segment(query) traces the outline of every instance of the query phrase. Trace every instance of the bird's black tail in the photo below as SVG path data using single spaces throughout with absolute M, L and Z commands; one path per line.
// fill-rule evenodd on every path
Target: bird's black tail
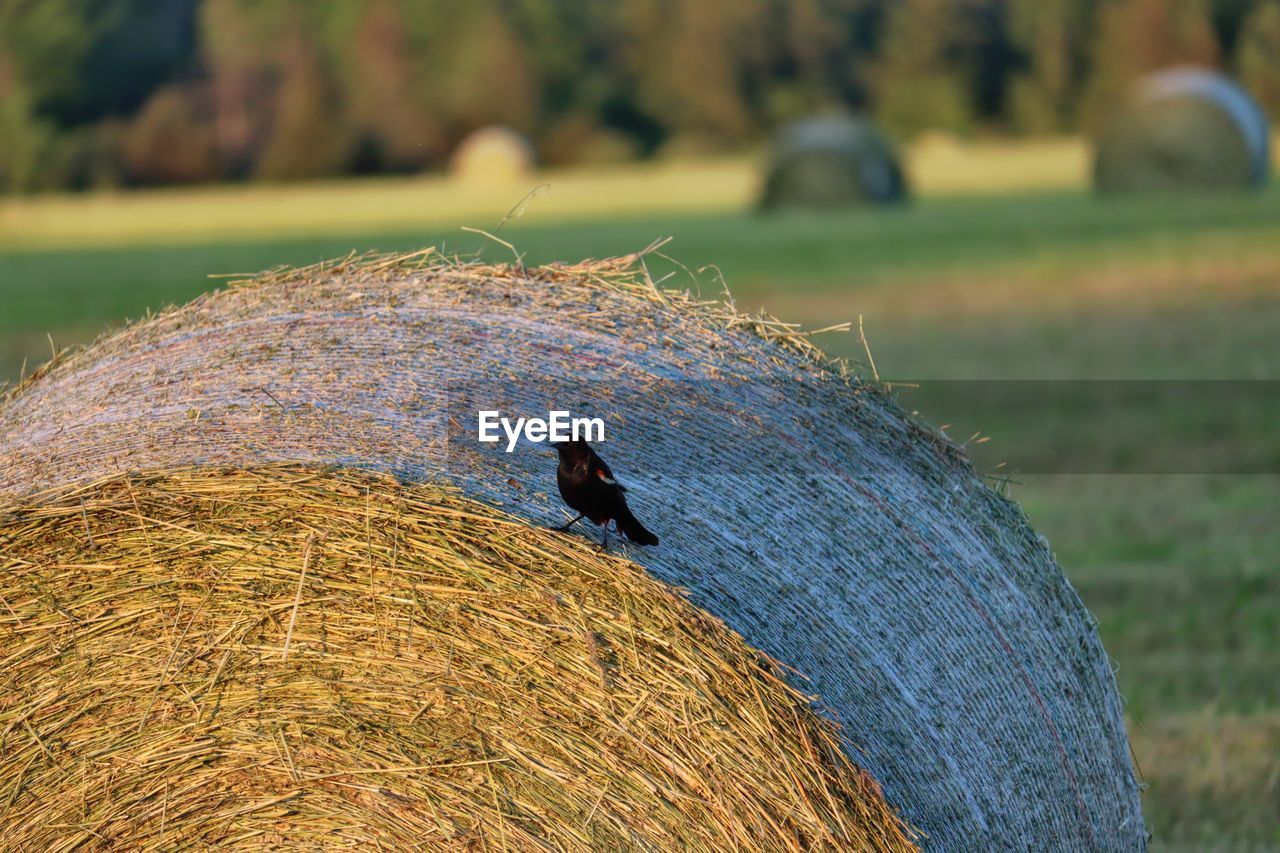
M 646 529 L 624 505 L 616 520 L 617 527 L 627 539 L 640 545 L 655 546 L 659 543 L 658 537 Z

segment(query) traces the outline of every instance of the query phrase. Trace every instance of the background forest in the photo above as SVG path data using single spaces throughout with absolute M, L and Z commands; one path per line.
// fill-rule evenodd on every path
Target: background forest
M 0 0 L 0 192 L 423 171 L 441 167 L 461 137 L 498 120 L 530 136 L 543 163 L 554 165 L 717 153 L 750 145 L 781 121 L 835 105 L 870 111 L 902 139 L 933 129 L 965 135 L 1090 132 L 1117 91 L 1141 72 L 1180 62 L 1216 65 L 1238 76 L 1271 113 L 1280 108 L 1280 0 L 698 0 L 623 0 L 619 2 L 514 0 L 342 0 Z

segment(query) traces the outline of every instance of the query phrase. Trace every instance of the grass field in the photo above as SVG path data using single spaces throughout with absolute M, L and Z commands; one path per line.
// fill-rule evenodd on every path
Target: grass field
M 532 206 L 543 222 L 564 222 L 590 217 L 649 216 L 732 211 L 746 208 L 757 191 L 759 155 L 694 163 L 681 161 L 546 173 L 527 187 L 458 184 L 438 177 L 378 179 L 281 186 L 239 186 L 83 197 L 39 197 L 7 200 L 0 205 L 0 247 L 41 245 L 54 247 L 168 242 L 173 243 L 241 238 L 275 240 L 289 235 L 350 237 L 390 232 L 419 232 L 467 224 L 489 227 L 533 189 L 538 197 Z M 1078 139 L 1064 139 L 1033 143 L 965 145 L 938 139 L 909 151 L 914 187 L 929 196 L 1018 189 L 1061 189 L 1083 186 L 1087 169 L 1085 149 Z
M 741 209 L 752 185 L 744 162 L 561 176 L 501 233 L 533 262 L 622 253 L 672 235 L 667 251 L 693 271 L 714 263 L 745 309 L 764 306 L 785 318 L 825 324 L 862 315 L 881 377 L 909 380 L 1280 380 L 1280 190 L 1252 196 L 1099 203 L 1079 190 L 1083 160 L 1078 145 L 1058 144 L 968 155 L 941 145 L 915 153 L 921 197 L 907 208 L 879 213 L 761 218 Z M 1202 411 L 1222 407 L 1193 384 L 1177 404 L 1107 422 L 1068 411 L 1046 423 L 997 407 L 924 413 L 964 441 L 975 428 L 993 437 L 982 457 L 1052 450 L 1092 431 L 1127 447 L 1111 473 L 1073 473 L 1069 466 L 1016 476 L 1009 488 L 1053 545 L 1068 575 L 1094 611 L 1128 703 L 1133 749 L 1149 787 L 1144 804 L 1158 845 L 1167 848 L 1280 848 L 1280 478 L 1279 395 L 1260 381 L 1240 393 L 1253 395 L 1238 433 L 1220 434 Z M 414 181 L 0 203 L 0 375 L 12 378 L 48 354 L 47 331 L 58 345 L 87 340 L 110 324 L 208 289 L 207 273 L 250 271 L 282 263 L 304 263 L 363 249 L 441 248 L 500 260 L 510 250 L 457 228 L 461 223 L 490 229 L 523 193 L 463 194 L 455 203 L 442 183 Z M 1250 448 L 1241 474 L 1201 474 L 1200 454 L 1223 444 Z M 829 335 L 824 343 L 834 352 L 866 360 L 854 335 Z M 654 270 L 690 282 L 687 271 L 655 257 Z M 705 293 L 719 290 L 719 274 L 709 269 L 697 276 Z M 984 169 L 1011 182 L 980 194 Z

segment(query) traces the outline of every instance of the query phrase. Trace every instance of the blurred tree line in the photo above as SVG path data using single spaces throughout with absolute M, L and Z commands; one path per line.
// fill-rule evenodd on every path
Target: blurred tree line
M 836 104 L 870 111 L 902 137 L 928 131 L 1034 133 L 1089 131 L 1133 76 L 1179 61 L 1216 65 L 1241 76 L 1273 115 L 1280 111 L 1280 0 L 570 0 L 0 0 L 0 191 L 178 183 L 234 179 L 286 179 L 437 168 L 466 133 L 489 123 L 507 124 L 531 136 L 543 161 L 552 164 L 719 151 L 751 143 L 781 121 Z

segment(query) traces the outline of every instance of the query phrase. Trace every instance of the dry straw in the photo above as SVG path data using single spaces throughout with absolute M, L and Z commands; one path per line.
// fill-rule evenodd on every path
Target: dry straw
M 0 405 L 0 494 L 20 498 L 42 488 L 75 486 L 130 471 L 161 471 L 198 465 L 249 468 L 285 461 L 387 472 L 408 483 L 448 483 L 466 497 L 540 525 L 565 518 L 554 484 L 554 453 L 527 445 L 510 454 L 475 441 L 478 408 L 543 417 L 551 406 L 606 419 L 604 454 L 661 547 L 630 553 L 655 579 L 689 590 L 692 602 L 809 680 L 801 683 L 861 749 L 851 757 L 882 785 L 887 799 L 939 849 L 1079 849 L 1141 850 L 1145 833 L 1118 692 L 1092 618 L 1016 505 L 991 491 L 950 441 L 913 422 L 889 396 L 823 356 L 799 328 L 664 288 L 648 274 L 654 254 L 554 267 L 460 263 L 427 251 L 404 256 L 353 258 L 299 270 L 277 269 L 131 326 L 43 370 Z M 277 651 L 283 654 L 306 538 L 298 533 L 279 595 Z M 287 665 L 306 654 L 315 586 L 303 583 Z M 306 575 L 325 571 L 326 542 L 316 541 Z
M 847 759 L 834 729 L 814 715 L 772 662 L 629 562 L 593 551 L 579 540 L 529 526 L 439 487 L 403 487 L 387 478 L 276 466 L 258 471 L 194 470 L 146 478 L 121 477 L 7 509 L 0 539 L 0 801 L 5 849 L 46 850 L 353 844 L 404 849 L 447 844 L 466 849 L 913 849 L 911 832 L 885 803 L 875 782 Z

